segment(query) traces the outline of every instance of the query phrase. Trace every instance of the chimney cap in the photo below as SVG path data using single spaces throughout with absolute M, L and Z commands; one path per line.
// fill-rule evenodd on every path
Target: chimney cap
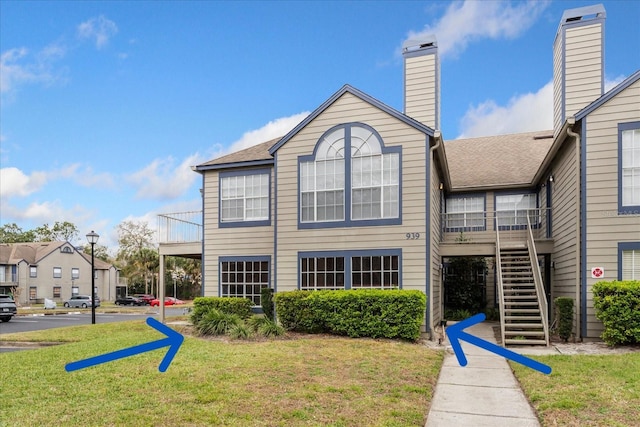
M 595 4 L 597 5 L 588 6 L 577 8 L 565 10 L 562 15 L 561 24 L 564 24 L 568 22 L 572 22 L 596 18 L 606 18 L 606 12 L 602 4 Z
M 417 37 L 408 39 L 403 43 L 402 48 L 403 53 L 413 52 L 425 49 L 437 47 L 437 41 L 435 35 L 431 34 L 423 35 Z

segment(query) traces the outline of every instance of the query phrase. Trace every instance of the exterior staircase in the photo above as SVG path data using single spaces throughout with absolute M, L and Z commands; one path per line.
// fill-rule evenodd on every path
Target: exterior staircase
M 542 308 L 541 303 L 546 304 L 541 278 L 537 284 L 535 274 L 540 274 L 537 263 L 537 257 L 532 259 L 530 250 L 525 243 L 518 247 L 499 247 L 499 290 L 501 310 L 501 326 L 503 345 L 549 345 L 548 329 L 546 322 L 546 306 Z

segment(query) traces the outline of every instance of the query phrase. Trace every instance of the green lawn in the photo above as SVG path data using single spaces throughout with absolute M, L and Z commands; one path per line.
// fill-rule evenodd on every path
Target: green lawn
M 162 336 L 142 321 L 91 325 L 3 336 L 3 340 L 68 341 L 61 345 L 25 351 L 0 354 L 0 426 L 47 426 L 51 425 L 116 426 L 205 426 L 222 425 L 245 426 L 423 426 L 444 354 L 421 345 L 387 340 L 355 339 L 319 336 L 257 341 L 207 340 L 188 336 L 166 373 L 159 373 L 158 366 L 165 353 L 163 349 L 69 373 L 63 369 L 67 363 L 155 340 Z
M 626 354 L 606 355 L 566 355 L 535 357 L 535 359 L 552 367 L 552 375 L 542 375 L 535 371 L 517 364 L 511 365 L 525 393 L 534 407 L 544 426 L 640 426 L 640 352 Z

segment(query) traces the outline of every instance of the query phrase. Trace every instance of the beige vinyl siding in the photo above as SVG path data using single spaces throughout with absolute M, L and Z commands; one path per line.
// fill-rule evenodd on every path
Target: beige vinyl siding
M 413 57 L 405 59 L 405 113 L 409 116 L 421 122 L 434 129 L 436 125 L 436 117 L 437 111 L 436 107 L 437 93 L 437 63 L 435 54 L 429 54 L 421 56 Z
M 565 90 L 565 118 L 573 115 L 599 97 L 602 93 L 603 64 L 602 27 L 602 23 L 593 24 L 567 29 L 565 37 L 565 73 L 566 77 Z
M 273 262 L 274 232 L 273 222 L 274 214 L 274 184 L 273 169 L 271 169 L 271 197 L 270 202 L 271 226 L 219 228 L 219 171 L 205 171 L 204 181 L 205 195 L 203 203 L 204 209 L 204 296 L 218 296 L 219 288 L 219 256 L 271 256 L 271 278 L 273 278 Z
M 554 120 L 554 134 L 557 134 L 563 123 L 563 104 L 562 100 L 563 80 L 563 40 L 562 29 L 561 29 L 554 42 L 553 55 L 553 84 L 554 98 L 553 102 Z
M 429 303 L 431 316 L 430 321 L 433 329 L 439 324 L 443 317 L 442 309 L 443 299 L 442 268 L 442 261 L 439 249 L 439 243 L 441 239 L 441 228 L 442 197 L 442 191 L 440 187 L 441 180 L 435 162 L 431 159 L 431 207 L 430 211 L 431 245 L 431 278 L 430 285 L 431 295 Z
M 554 252 L 551 259 L 555 266 L 551 271 L 551 300 L 560 297 L 568 297 L 573 299 L 576 309 L 580 305 L 579 292 L 579 279 L 578 274 L 579 264 L 578 253 L 579 237 L 577 225 L 579 219 L 578 214 L 578 196 L 576 192 L 579 178 L 576 146 L 573 138 L 568 138 L 558 153 L 552 166 L 552 172 L 554 179 L 552 186 L 552 236 L 554 240 Z M 578 337 L 578 310 L 575 310 L 574 333 Z M 551 311 L 555 309 L 551 303 Z
M 586 237 L 587 313 L 587 338 L 598 338 L 602 331 L 602 323 L 595 318 L 591 288 L 597 279 L 591 279 L 591 267 L 604 267 L 606 281 L 617 279 L 618 269 L 618 242 L 632 242 L 640 240 L 640 215 L 618 215 L 618 123 L 640 121 L 640 82 L 636 82 L 588 115 L 586 119 L 586 217 L 587 233 Z
M 425 239 L 426 224 L 425 211 L 427 142 L 424 134 L 352 95 L 345 93 L 277 151 L 278 191 L 277 282 L 278 291 L 295 290 L 298 286 L 298 253 L 302 251 L 325 251 L 387 249 L 402 249 L 402 271 L 401 284 L 404 289 L 416 289 L 424 292 L 427 281 L 426 274 L 426 247 L 428 243 Z M 352 122 L 361 122 L 373 127 L 380 135 L 386 148 L 402 145 L 402 225 L 342 228 L 298 229 L 298 157 L 310 155 L 321 135 L 333 126 Z M 420 239 L 412 240 L 406 238 L 406 233 L 420 233 Z

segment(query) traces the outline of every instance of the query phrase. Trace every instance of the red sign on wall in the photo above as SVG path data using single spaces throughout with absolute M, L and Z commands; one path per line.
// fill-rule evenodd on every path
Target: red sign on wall
M 595 279 L 600 279 L 604 277 L 604 269 L 601 267 L 593 267 L 591 270 L 591 277 Z

